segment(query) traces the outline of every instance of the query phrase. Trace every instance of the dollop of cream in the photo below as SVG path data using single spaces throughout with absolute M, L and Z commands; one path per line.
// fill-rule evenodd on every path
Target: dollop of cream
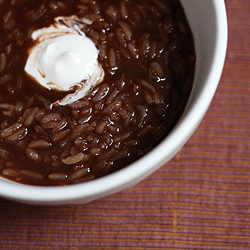
M 34 31 L 31 36 L 34 42 L 34 46 L 30 49 L 28 59 L 25 66 L 25 72 L 41 85 L 49 90 L 53 89 L 66 92 L 71 90 L 75 90 L 74 92 L 65 96 L 62 100 L 58 100 L 55 104 L 64 105 L 70 104 L 84 97 L 91 89 L 102 81 L 104 77 L 104 70 L 98 62 L 98 56 L 99 52 L 90 38 L 86 37 L 85 33 L 80 29 L 89 23 L 84 19 L 81 21 L 75 16 L 69 17 L 59 17 L 55 18 L 55 23 L 51 26 Z

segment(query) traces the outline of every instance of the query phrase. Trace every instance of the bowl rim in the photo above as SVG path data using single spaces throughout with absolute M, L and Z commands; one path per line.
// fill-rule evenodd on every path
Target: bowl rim
M 228 27 L 226 9 L 224 0 L 214 0 L 213 3 L 217 21 L 217 31 L 216 44 L 212 61 L 216 61 L 216 64 L 212 63 L 208 77 L 205 86 L 201 91 L 201 93 L 195 101 L 191 110 L 183 116 L 181 120 L 164 140 L 148 153 L 136 161 L 127 166 L 122 169 L 103 177 L 84 183 L 61 186 L 34 186 L 17 183 L 0 178 L 0 197 L 27 203 L 65 203 L 88 199 L 92 200 L 115 192 L 120 191 L 119 187 L 123 186 L 122 190 L 127 185 L 132 182 L 138 183 L 142 179 L 156 170 L 166 162 L 166 157 L 162 156 L 162 152 L 168 150 L 166 154 L 169 160 L 174 156 L 178 148 L 182 147 L 191 136 L 202 120 L 214 96 L 223 70 L 226 55 L 228 36 Z M 184 140 L 178 136 L 183 130 L 186 131 Z M 153 156 L 154 160 L 154 169 L 150 163 Z M 204 107 L 202 110 L 198 107 Z

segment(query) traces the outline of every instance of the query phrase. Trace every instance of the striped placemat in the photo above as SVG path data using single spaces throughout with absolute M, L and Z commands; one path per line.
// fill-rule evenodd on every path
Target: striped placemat
M 205 118 L 197 131 L 175 158 L 137 186 L 129 190 L 99 200 L 86 205 L 81 205 L 53 207 L 36 207 L 0 200 L 0 249 L 82 249 L 93 250 L 132 249 L 136 250 L 147 249 L 204 249 L 243 250 L 250 249 L 250 100 L 250 0 L 226 0 L 229 22 L 229 48 L 224 72 L 217 92 L 213 102 Z

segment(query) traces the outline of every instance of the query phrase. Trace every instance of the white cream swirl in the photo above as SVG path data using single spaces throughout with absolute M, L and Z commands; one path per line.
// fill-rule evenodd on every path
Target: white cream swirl
M 49 90 L 53 89 L 60 91 L 66 91 L 75 90 L 74 93 L 66 95 L 62 100 L 58 100 L 55 104 L 63 105 L 67 105 L 80 99 L 86 95 L 91 89 L 102 81 L 104 77 L 104 70 L 98 62 L 98 56 L 99 52 L 90 38 L 89 38 L 80 30 L 80 25 L 86 25 L 74 16 L 69 17 L 57 17 L 54 24 L 48 27 L 37 30 L 32 33 L 32 38 L 34 42 L 34 46 L 30 49 L 28 59 L 25 66 L 25 72 L 29 75 L 41 85 Z

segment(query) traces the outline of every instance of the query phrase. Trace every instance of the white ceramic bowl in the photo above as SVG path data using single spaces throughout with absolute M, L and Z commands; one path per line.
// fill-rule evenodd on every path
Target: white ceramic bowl
M 30 186 L 16 183 L 0 178 L 0 196 L 8 199 L 31 204 L 62 204 L 85 203 L 89 202 L 100 197 L 115 193 L 135 185 L 160 167 L 174 156 L 187 141 L 200 123 L 206 112 L 211 102 L 218 85 L 221 75 L 223 69 L 227 45 L 227 21 L 225 5 L 223 0 L 181 0 L 194 35 L 197 59 L 196 72 L 193 90 L 185 112 L 180 121 L 168 136 L 156 147 L 149 153 L 135 162 L 120 170 L 107 176 L 85 183 L 59 187 L 42 187 Z

